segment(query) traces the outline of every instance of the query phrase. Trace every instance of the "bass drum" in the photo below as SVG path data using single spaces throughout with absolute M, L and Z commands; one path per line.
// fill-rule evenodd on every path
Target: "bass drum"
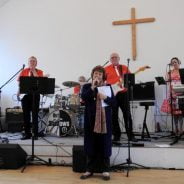
M 65 136 L 69 134 L 71 130 L 72 126 L 73 119 L 72 114 L 71 112 L 62 110 L 54 110 L 53 108 L 49 114 L 47 129 L 47 133 L 51 135 L 60 136 Z

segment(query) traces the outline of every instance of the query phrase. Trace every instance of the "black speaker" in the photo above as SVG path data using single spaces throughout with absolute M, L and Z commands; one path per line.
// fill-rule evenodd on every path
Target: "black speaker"
M 155 100 L 155 94 L 154 85 L 154 81 L 151 81 L 149 82 L 137 84 L 136 83 L 133 87 L 133 100 L 136 100 L 134 101 L 139 100 L 137 101 L 146 100 Z
M 86 170 L 87 162 L 87 158 L 84 151 L 84 146 L 78 145 L 74 145 L 73 148 L 73 163 L 72 167 L 74 172 L 85 172 Z
M 0 144 L 0 168 L 3 169 L 16 169 L 24 165 L 25 165 L 26 161 L 27 153 L 17 144 Z
M 21 132 L 23 129 L 23 112 L 21 108 L 7 108 L 6 111 L 6 122 L 8 126 L 8 132 Z

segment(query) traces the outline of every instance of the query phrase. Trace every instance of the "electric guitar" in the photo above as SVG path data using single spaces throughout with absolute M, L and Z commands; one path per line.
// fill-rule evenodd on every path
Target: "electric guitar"
M 127 90 L 128 89 L 124 87 L 124 81 L 121 77 L 120 81 L 119 81 L 116 83 L 111 85 L 112 89 L 114 93 L 115 96 L 118 92 L 126 92 Z M 146 66 L 141 67 L 132 74 L 138 74 L 138 73 L 147 69 L 150 69 L 151 67 L 146 65 Z

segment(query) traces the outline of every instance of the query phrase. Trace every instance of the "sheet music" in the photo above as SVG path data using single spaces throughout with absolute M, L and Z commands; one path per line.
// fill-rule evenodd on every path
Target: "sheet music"
M 97 87 L 99 93 L 101 93 L 109 97 L 113 96 L 112 95 L 110 86 L 100 86 L 102 87 Z M 105 107 L 109 105 L 105 103 L 103 99 L 102 101 L 101 99 L 102 107 Z

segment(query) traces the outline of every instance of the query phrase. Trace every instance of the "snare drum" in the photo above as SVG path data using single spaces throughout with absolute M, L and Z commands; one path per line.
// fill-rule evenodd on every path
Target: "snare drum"
M 54 103 L 54 107 L 57 108 L 61 108 L 62 106 L 62 96 L 60 94 L 56 94 L 55 96 Z
M 69 104 L 69 108 L 73 110 L 77 110 L 80 106 L 80 99 L 79 95 L 73 94 L 70 96 L 69 95 L 68 104 Z
M 69 134 L 72 127 L 73 117 L 72 112 L 64 110 L 55 110 L 53 109 L 49 115 L 48 121 L 47 132 L 52 135 L 59 136 L 65 136 Z

